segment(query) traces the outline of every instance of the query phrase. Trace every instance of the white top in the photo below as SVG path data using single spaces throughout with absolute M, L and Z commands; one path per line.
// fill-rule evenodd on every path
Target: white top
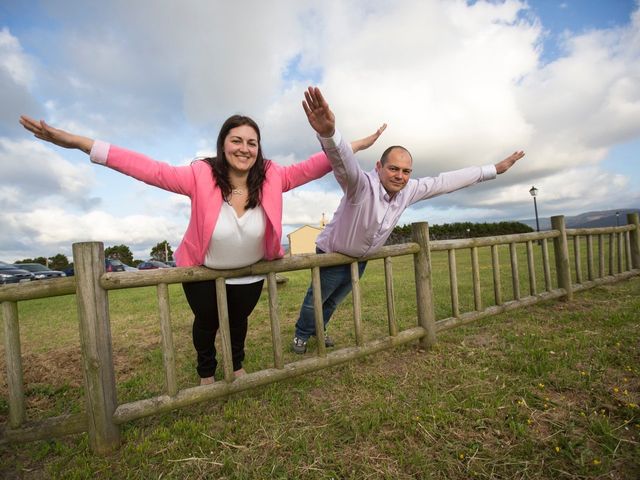
M 204 262 L 205 266 L 214 269 L 233 269 L 248 266 L 264 258 L 264 239 L 266 224 L 263 208 L 259 206 L 248 210 L 239 218 L 233 207 L 224 201 L 211 238 Z M 264 276 L 250 276 L 226 279 L 226 284 L 244 284 L 253 283 L 264 279 Z

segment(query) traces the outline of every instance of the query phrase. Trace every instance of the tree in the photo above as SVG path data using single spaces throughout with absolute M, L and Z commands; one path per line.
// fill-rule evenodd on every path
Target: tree
M 461 222 L 461 223 L 444 224 L 440 225 L 435 224 L 429 226 L 431 240 L 438 240 L 462 238 L 475 238 L 480 237 L 532 232 L 532 228 L 522 223 L 518 222 L 480 223 Z M 412 242 L 411 225 L 395 226 L 392 232 L 386 243 L 387 245 L 394 244 Z
M 68 257 L 63 254 L 59 253 L 49 258 L 49 262 L 48 266 L 53 270 L 62 270 L 68 267 L 69 265 Z
M 133 261 L 133 256 L 131 251 L 129 247 L 125 245 L 121 244 L 122 245 L 116 245 L 105 249 L 105 257 L 108 258 L 117 259 L 127 265 L 132 265 Z
M 49 258 L 42 257 L 28 258 L 16 261 L 15 264 L 36 263 L 47 266 L 53 270 L 62 270 L 69 266 L 68 257 L 63 254 L 59 253 Z
M 32 258 L 23 259 L 15 262 L 15 264 L 26 263 L 36 263 L 47 266 L 47 259 L 44 257 L 38 257 L 31 259 Z
M 167 240 L 159 243 L 151 249 L 150 257 L 155 260 L 158 260 L 163 262 L 166 261 L 173 260 L 173 251 Z

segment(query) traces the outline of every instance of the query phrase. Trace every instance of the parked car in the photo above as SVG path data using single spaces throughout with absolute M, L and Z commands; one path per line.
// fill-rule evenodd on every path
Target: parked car
M 17 268 L 11 264 L 6 263 L 0 261 L 0 284 L 5 284 L 27 282 L 33 280 L 34 277 L 32 273 L 26 270 Z
M 105 260 L 105 268 L 106 272 L 118 272 L 125 271 L 125 266 L 120 260 L 107 258 Z
M 163 268 L 172 268 L 170 267 L 164 263 L 156 260 L 148 260 L 150 261 L 143 262 L 138 265 L 138 269 L 141 270 L 145 270 Z
M 34 274 L 34 280 L 38 280 L 52 278 L 65 277 L 66 275 L 63 271 L 53 270 L 44 265 L 37 263 L 26 263 L 22 264 L 14 264 L 13 266 L 17 268 L 26 270 Z
M 176 267 L 176 262 L 172 260 L 173 261 L 168 261 L 164 262 L 167 266 L 174 267 Z
M 111 259 L 107 258 L 105 261 L 105 272 L 120 272 L 126 270 L 126 265 L 119 260 L 115 259 Z M 75 272 L 74 271 L 74 265 L 70 263 L 69 267 L 66 268 L 62 271 L 68 276 L 74 276 Z

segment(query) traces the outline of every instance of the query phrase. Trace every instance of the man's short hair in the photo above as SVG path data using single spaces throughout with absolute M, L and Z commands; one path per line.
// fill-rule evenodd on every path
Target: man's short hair
M 393 146 L 391 146 L 386 149 L 383 153 L 380 159 L 380 163 L 384 166 L 387 160 L 390 153 L 395 149 L 400 149 L 404 151 L 410 156 L 410 157 L 412 161 L 412 157 L 410 153 L 405 147 L 397 145 Z

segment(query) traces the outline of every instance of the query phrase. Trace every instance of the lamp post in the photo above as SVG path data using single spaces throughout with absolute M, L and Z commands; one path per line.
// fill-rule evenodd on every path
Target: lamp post
M 538 213 L 537 206 L 536 197 L 538 193 L 538 189 L 534 186 L 533 185 L 529 191 L 530 195 L 533 197 L 535 213 L 536 221 L 536 229 L 538 233 L 540 231 L 539 224 Z

